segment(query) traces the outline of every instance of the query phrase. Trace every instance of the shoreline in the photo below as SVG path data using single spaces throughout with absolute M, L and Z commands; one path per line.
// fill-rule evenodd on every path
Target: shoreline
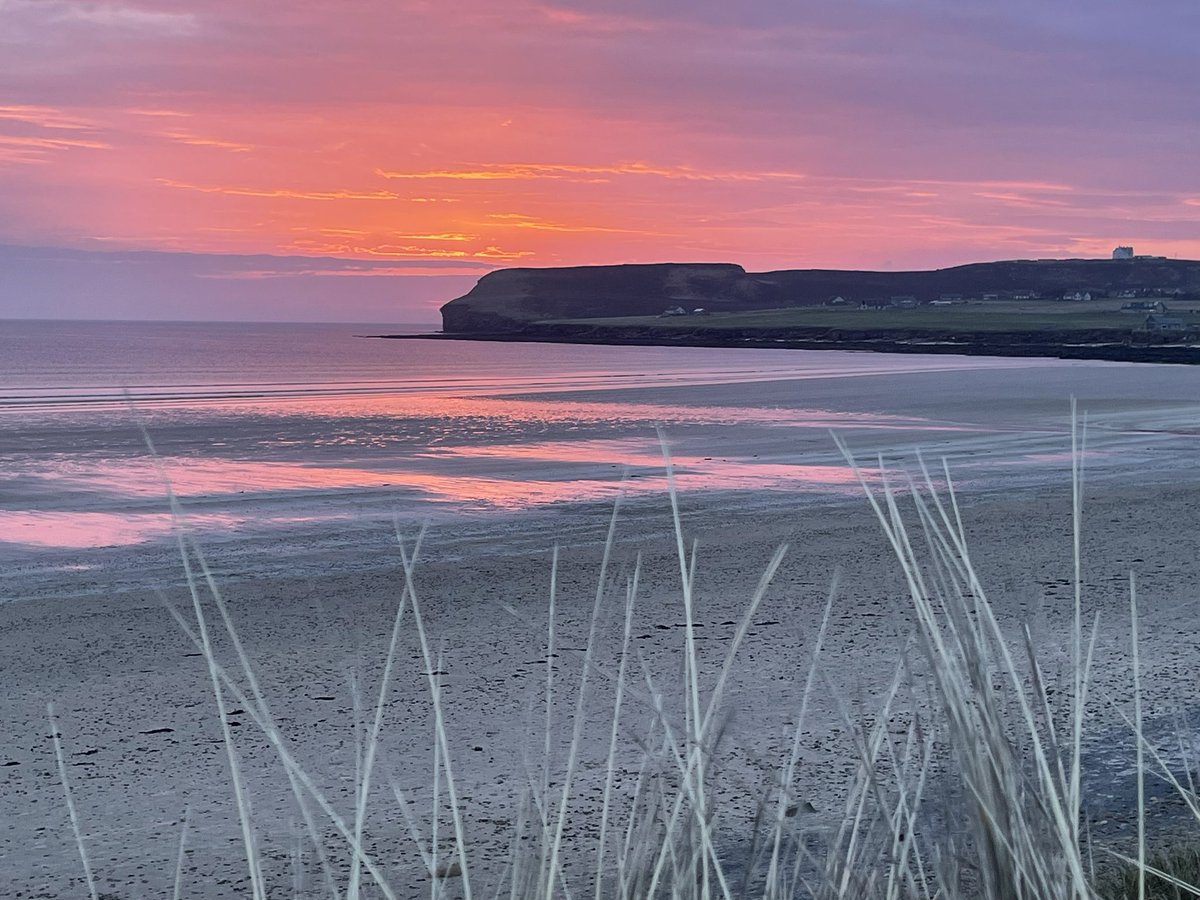
M 695 331 L 614 328 L 607 331 L 597 326 L 531 326 L 520 331 L 480 332 L 435 332 L 419 334 L 374 334 L 361 337 L 394 340 L 427 340 L 605 345 L 610 346 L 665 346 L 764 349 L 857 351 L 904 354 L 941 354 L 1011 358 L 1043 358 L 1180 365 L 1200 365 L 1200 346 L 1169 344 L 1136 344 L 1120 342 L 1077 343 L 1048 341 L 1039 342 L 1017 339 L 1005 341 L 979 335 L 948 335 L 939 340 L 930 336 L 899 338 L 892 332 L 866 333 L 862 337 L 832 338 L 825 336 L 829 329 L 813 329 L 810 333 L 771 337 L 722 333 L 700 329 Z

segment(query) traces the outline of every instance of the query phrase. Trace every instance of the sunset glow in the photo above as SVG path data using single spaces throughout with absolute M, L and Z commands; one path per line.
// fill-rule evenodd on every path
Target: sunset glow
M 1143 16 L 1118 3 L 1058 3 L 1052 13 L 1031 3 L 869 2 L 851 5 L 761 2 L 744 5 L 606 0 L 484 2 L 240 3 L 212 0 L 185 11 L 165 0 L 9 0 L 0 4 L 0 244 L 96 251 L 158 250 L 224 258 L 227 271 L 194 297 L 231 296 L 239 281 L 316 280 L 331 297 L 324 302 L 256 288 L 264 317 L 369 318 L 366 292 L 387 289 L 393 317 L 405 307 L 424 316 L 495 266 L 727 260 L 755 270 L 789 267 L 923 268 L 987 259 L 1106 255 L 1118 241 L 1164 255 L 1200 257 L 1200 187 L 1193 164 L 1200 128 L 1192 94 L 1200 69 L 1191 39 L 1200 27 L 1195 5 L 1160 0 Z M 362 261 L 361 267 L 274 268 L 256 254 Z M 98 314 L 154 314 L 154 309 L 98 303 Z M 0 314 L 32 314 L 25 297 Z M 39 283 L 21 267 L 18 288 Z

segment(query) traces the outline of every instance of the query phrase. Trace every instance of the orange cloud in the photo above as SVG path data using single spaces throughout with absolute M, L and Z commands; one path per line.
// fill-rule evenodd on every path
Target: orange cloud
M 479 259 L 512 260 L 534 255 L 533 251 L 508 251 L 495 246 L 489 246 L 477 251 L 452 250 L 424 247 L 416 245 L 400 245 L 383 244 L 372 247 L 357 246 L 345 248 L 343 252 L 351 254 L 364 254 L 372 256 L 441 259 L 465 259 L 470 258 Z
M 353 247 L 353 253 L 364 253 L 375 256 L 388 256 L 434 258 L 464 258 L 472 255 L 465 251 L 423 247 L 416 245 L 399 245 L 384 244 L 373 247 Z
M 476 258 L 503 260 L 513 260 L 534 255 L 533 251 L 506 251 L 494 246 L 488 246 L 484 250 L 471 254 Z
M 351 269 L 327 268 L 317 267 L 284 271 L 270 270 L 246 270 L 199 274 L 195 277 L 218 280 L 256 280 L 290 278 L 323 277 L 395 277 L 426 276 L 443 277 L 449 275 L 462 275 L 478 277 L 482 271 L 478 268 L 460 268 L 452 265 L 432 270 L 399 265 L 386 267 Z
M 0 144 L 11 146 L 50 150 L 57 150 L 73 148 L 96 149 L 111 149 L 111 145 L 103 142 L 91 140 L 38 137 L 23 137 L 7 135 L 0 135 Z
M 534 256 L 533 250 L 502 250 L 498 247 L 487 246 L 471 255 L 476 259 L 521 259 Z
M 288 245 L 287 250 L 310 255 L 345 257 L 374 257 L 428 259 L 458 259 L 467 257 L 471 254 L 464 250 L 449 250 L 441 248 L 428 248 L 417 245 L 369 244 L 361 241 L 333 242 L 308 239 L 298 239 Z
M 357 237 L 370 235 L 370 231 L 359 229 L 337 228 L 330 228 L 325 227 L 315 229 L 318 233 L 335 236 L 348 236 Z M 292 228 L 293 231 L 307 231 L 307 228 L 301 226 Z
M 17 121 L 48 129 L 91 130 L 94 126 L 86 120 L 70 115 L 52 107 L 21 105 L 0 105 L 0 120 Z
M 452 232 L 444 233 L 409 234 L 401 233 L 394 233 L 389 236 L 399 239 L 420 241 L 423 240 L 442 241 L 461 242 L 473 241 L 478 239 L 478 235 Z
M 615 34 L 637 32 L 649 32 L 654 30 L 654 25 L 648 21 L 625 16 L 595 14 L 542 5 L 534 8 L 550 24 L 572 30 L 605 34 Z
M 661 235 L 665 232 L 627 228 L 587 225 L 569 225 L 515 213 L 489 214 L 488 218 L 499 222 L 501 226 L 534 230 L 567 233 L 604 233 L 650 235 Z
M 109 143 L 82 134 L 94 132 L 93 123 L 53 107 L 9 104 L 0 106 L 0 126 L 10 123 L 19 134 L 0 134 L 0 161 L 22 164 L 47 162 L 49 155 L 59 151 L 74 149 L 112 149 Z
M 930 188 L 979 192 L 980 197 L 989 192 L 1022 194 L 1027 193 L 1069 193 L 1077 190 L 1073 186 L 1060 183 L 1016 180 L 930 179 L 885 179 L 854 177 L 841 178 L 827 177 L 819 180 L 825 183 L 842 187 L 846 190 L 858 193 L 909 194 L 923 196 L 938 196 L 938 193 L 929 191 Z
M 192 113 L 184 111 L 168 109 L 136 108 L 132 108 L 125 111 L 131 114 L 150 117 L 192 118 Z
M 9 148 L 0 145 L 0 164 L 7 163 L 26 165 L 46 165 L 49 161 L 45 155 L 40 153 Z
M 251 188 L 196 185 L 159 177 L 158 183 L 174 188 L 204 193 L 266 198 L 279 198 L 324 201 L 343 200 L 405 200 L 403 196 L 394 192 L 382 191 L 359 192 L 346 190 L 332 191 L 299 191 L 287 189 L 257 189 Z
M 1013 206 L 1027 208 L 1045 207 L 1049 206 L 1056 207 L 1066 207 L 1070 205 L 1063 200 L 1043 198 L 1012 192 L 975 192 L 975 196 L 985 199 L 998 201 Z
M 197 136 L 188 132 L 165 132 L 162 136 L 179 143 L 190 145 L 216 148 L 238 153 L 248 152 L 254 149 L 253 146 L 216 139 Z
M 405 172 L 376 169 L 374 173 L 386 179 L 492 181 L 501 180 L 561 180 L 606 183 L 610 176 L 648 176 L 667 179 L 710 182 L 733 181 L 804 180 L 807 176 L 800 172 L 777 171 L 729 170 L 707 171 L 686 166 L 664 167 L 638 162 L 602 166 L 528 163 L 520 164 L 480 164 L 464 169 L 444 169 L 413 172 Z

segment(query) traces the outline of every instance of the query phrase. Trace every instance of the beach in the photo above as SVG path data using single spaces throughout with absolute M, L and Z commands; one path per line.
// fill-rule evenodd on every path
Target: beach
M 405 447 L 420 445 L 400 466 L 378 447 L 327 463 L 341 477 L 316 494 L 290 494 L 281 467 L 314 466 L 309 459 L 231 454 L 221 478 L 260 479 L 235 523 L 215 499 L 213 440 L 236 443 L 280 424 L 251 405 L 224 419 L 226 432 L 189 430 L 187 415 L 153 408 L 146 417 L 168 467 L 182 476 L 185 533 L 195 536 L 216 579 L 288 748 L 344 820 L 353 822 L 360 747 L 371 724 L 404 576 L 396 531 L 409 551 L 425 525 L 414 582 L 444 702 L 444 728 L 477 885 L 502 878 L 523 798 L 544 779 L 548 621 L 553 547 L 559 545 L 550 716 L 550 784 L 564 777 L 606 535 L 618 502 L 609 572 L 603 582 L 564 851 L 564 869 L 585 889 L 594 865 L 627 586 L 641 553 L 629 679 L 615 759 L 617 792 L 632 790 L 654 716 L 654 689 L 678 713 L 686 629 L 676 540 L 655 419 L 677 466 L 681 526 L 686 549 L 696 542 L 694 634 L 701 684 L 709 692 L 765 567 L 781 544 L 789 547 L 749 626 L 719 711 L 723 736 L 712 755 L 716 816 L 732 856 L 747 835 L 760 800 L 771 797 L 781 759 L 788 756 L 820 617 L 836 582 L 820 667 L 802 730 L 795 800 L 811 804 L 815 830 L 839 822 L 855 766 L 854 724 L 868 722 L 905 659 L 919 674 L 907 585 L 859 484 L 833 440 L 840 434 L 861 464 L 866 486 L 879 491 L 886 477 L 908 510 L 906 474 L 920 478 L 919 450 L 944 492 L 941 457 L 952 470 L 973 561 L 1008 634 L 1029 623 L 1049 680 L 1063 688 L 1070 681 L 1072 558 L 1071 397 L 1087 412 L 1082 536 L 1085 621 L 1100 617 L 1089 725 L 1096 775 L 1087 804 L 1112 841 L 1128 840 L 1131 739 L 1118 714 L 1130 710 L 1128 573 L 1137 572 L 1141 606 L 1143 688 L 1147 719 L 1175 723 L 1196 667 L 1200 457 L 1196 376 L 1184 368 L 1000 361 L 945 368 L 945 357 L 927 368 L 757 380 L 753 373 L 706 382 L 456 393 L 462 419 L 480 425 L 438 456 L 426 438 L 403 443 L 413 421 L 435 421 L 450 402 L 421 411 L 410 394 L 407 425 L 392 425 Z M 185 820 L 184 897 L 245 896 L 246 863 L 209 667 L 168 610 L 195 621 L 169 519 L 152 537 L 118 545 L 4 547 L 8 564 L 0 626 L 0 857 L 7 896 L 74 897 L 87 890 L 64 799 L 45 704 L 54 702 L 67 774 L 98 887 L 116 897 L 168 896 Z M 409 802 L 428 840 L 434 785 L 435 710 L 410 600 L 399 629 L 363 840 L 399 897 L 429 892 L 428 863 L 417 850 L 393 790 Z M 270 894 L 328 895 L 278 753 L 231 697 L 231 727 Z M 350 861 L 344 841 L 316 810 L 330 865 L 343 880 Z M 56 510 L 50 485 L 24 481 L 25 515 Z M 406 502 L 436 474 L 456 503 Z M 898 717 L 923 710 L 929 700 L 919 684 L 897 702 Z M 210 601 L 217 659 L 237 664 Z M 64 420 L 21 425 L 52 445 Z M 485 426 L 488 405 L 504 405 L 508 432 Z M 147 465 L 126 428 L 127 461 L 144 478 Z M 148 514 L 163 497 L 137 496 L 125 513 Z M 441 784 L 443 859 L 453 839 Z M 84 512 L 113 513 L 99 498 L 78 505 Z M 256 514 L 272 510 L 272 527 L 253 528 Z M 320 433 L 335 419 L 304 419 Z
M 190 811 L 186 874 L 189 896 L 236 896 L 246 877 L 220 729 L 204 663 L 155 593 L 129 592 L 65 608 L 56 600 L 2 606 L 5 663 L 4 856 L 11 896 L 78 896 L 83 879 L 48 741 L 44 702 L 54 699 L 75 797 L 99 883 L 117 896 L 157 896 L 168 892 L 185 809 Z M 722 823 L 732 838 L 746 833 L 778 760 L 786 755 L 817 625 L 833 573 L 842 572 L 822 665 L 825 680 L 810 708 L 797 789 L 828 820 L 837 820 L 856 761 L 838 705 L 867 717 L 898 663 L 910 628 L 902 578 L 866 509 L 842 505 L 795 514 L 730 515 L 725 526 L 697 521 L 689 531 L 699 542 L 696 625 L 707 679 L 711 679 L 760 573 L 781 540 L 792 546 L 747 636 L 723 712 L 731 717 L 721 749 Z M 440 649 L 449 735 L 469 840 L 483 881 L 501 870 L 520 801 L 541 752 L 550 559 L 548 552 L 503 553 L 503 543 L 482 543 L 464 559 L 421 565 L 417 578 L 427 628 Z M 232 581 L 224 594 L 275 713 L 298 758 L 345 816 L 353 817 L 356 730 L 373 704 L 403 578 L 397 564 L 390 572 Z M 1117 490 L 1089 499 L 1086 610 L 1102 619 L 1095 684 L 1104 700 L 1126 709 L 1131 695 L 1125 580 L 1130 567 L 1142 572 L 1144 669 L 1147 710 L 1168 718 L 1195 662 L 1196 490 L 1182 492 Z M 1044 659 L 1061 682 L 1069 661 L 1070 493 L 1066 484 L 1035 498 L 995 499 L 964 508 L 980 569 L 1007 623 L 1034 622 Z M 683 614 L 672 542 L 663 538 L 618 544 L 596 655 L 611 670 L 619 637 L 620 582 L 631 571 L 636 542 L 646 565 L 634 630 L 636 648 L 665 691 L 677 690 Z M 411 628 L 405 630 L 378 763 L 419 808 L 428 804 L 434 731 L 423 662 Z M 270 879 L 290 886 L 299 818 L 277 755 L 235 707 L 236 738 Z M 596 546 L 568 549 L 560 560 L 555 756 L 561 773 L 600 555 Z M 427 888 L 427 876 L 387 788 L 381 785 L 367 829 L 369 844 L 405 897 Z M 568 836 L 587 848 L 613 686 L 599 683 L 589 705 L 586 784 Z M 619 771 L 631 780 L 637 768 L 636 730 L 652 713 L 633 705 Z M 1129 775 L 1108 787 L 1119 802 L 1114 810 L 1092 793 L 1101 813 L 1128 819 Z M 308 853 L 304 883 L 320 893 L 317 870 Z M 1157 534 L 1167 521 L 1184 537 L 1165 543 Z M 189 600 L 174 589 L 164 597 L 187 614 Z M 1096 716 L 1108 730 L 1115 726 L 1111 713 Z

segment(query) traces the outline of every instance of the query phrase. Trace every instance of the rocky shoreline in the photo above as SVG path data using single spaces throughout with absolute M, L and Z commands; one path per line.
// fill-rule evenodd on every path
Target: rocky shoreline
M 1148 335 L 1116 342 L 1111 332 L 1075 331 L 1053 332 L 1000 332 L 940 333 L 911 330 L 849 330 L 825 328 L 729 329 L 638 326 L 612 326 L 564 324 L 530 324 L 515 330 L 371 335 L 379 338 L 598 344 L 624 346 L 672 346 L 771 349 L 848 350 L 895 353 L 947 354 L 1007 357 L 1037 357 L 1189 365 L 1200 364 L 1200 345 L 1174 342 Z

